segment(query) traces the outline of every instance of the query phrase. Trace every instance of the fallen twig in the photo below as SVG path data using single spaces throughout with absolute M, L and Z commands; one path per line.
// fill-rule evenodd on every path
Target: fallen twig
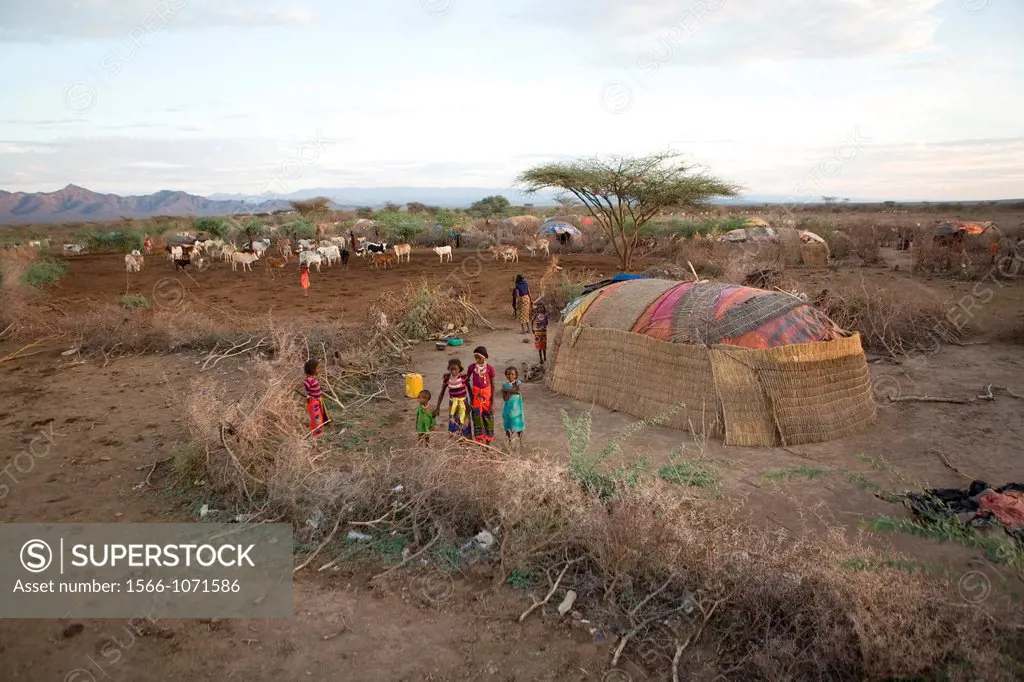
M 55 335 L 49 335 L 26 345 L 10 354 L 0 359 L 0 363 L 20 357 L 25 357 L 24 355 L 20 355 L 23 351 L 36 346 L 53 337 Z
M 328 536 L 311 554 L 303 563 L 293 569 L 293 575 L 309 564 L 330 541 L 332 540 L 338 529 L 342 520 L 339 514 L 335 525 L 331 532 Z
M 934 452 L 945 466 L 966 479 L 973 481 L 973 478 L 965 474 L 952 464 L 948 459 L 943 453 L 939 451 Z
M 519 622 L 523 622 L 534 610 L 548 603 L 558 587 L 562 579 L 570 566 L 582 559 L 578 558 L 570 561 L 565 565 L 549 591 L 543 600 L 538 602 L 535 599 L 533 604 L 519 617 Z
M 149 471 L 144 482 L 144 486 L 150 486 L 150 479 L 154 472 L 157 467 L 161 464 L 169 461 L 173 459 L 173 457 L 165 457 L 165 458 L 154 461 L 150 467 Z M 143 466 L 141 467 L 136 467 L 137 472 L 147 467 Z

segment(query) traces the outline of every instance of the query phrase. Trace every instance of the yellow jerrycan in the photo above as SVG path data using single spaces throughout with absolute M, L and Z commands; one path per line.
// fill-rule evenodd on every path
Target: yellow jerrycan
M 405 378 L 405 390 L 407 398 L 416 398 L 423 389 L 424 384 L 422 375 L 415 373 L 404 374 Z

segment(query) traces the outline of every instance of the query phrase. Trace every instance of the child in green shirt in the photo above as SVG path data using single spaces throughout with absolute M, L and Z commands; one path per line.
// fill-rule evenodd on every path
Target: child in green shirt
M 431 393 L 424 389 L 418 395 L 417 399 L 419 403 L 416 418 L 416 426 L 419 444 L 425 446 L 429 446 L 429 438 L 435 424 L 435 416 L 433 411 L 428 408 L 431 398 Z

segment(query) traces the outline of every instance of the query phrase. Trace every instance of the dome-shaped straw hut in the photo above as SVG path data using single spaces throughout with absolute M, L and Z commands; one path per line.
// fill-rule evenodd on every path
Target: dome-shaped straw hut
M 611 283 L 574 301 L 567 307 L 549 384 L 554 391 L 646 419 L 663 418 L 666 425 L 722 437 L 727 445 L 774 446 L 830 441 L 862 431 L 876 419 L 876 409 L 859 334 L 843 331 L 818 309 L 789 294 L 726 284 L 681 282 L 658 279 L 630 279 Z

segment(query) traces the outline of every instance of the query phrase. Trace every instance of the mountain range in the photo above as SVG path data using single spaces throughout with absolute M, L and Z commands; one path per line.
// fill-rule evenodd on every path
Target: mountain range
M 542 192 L 532 196 L 511 188 L 433 188 L 411 187 L 373 188 L 317 188 L 285 194 L 263 194 L 256 203 L 251 196 L 242 194 L 215 194 L 205 197 L 179 191 L 163 190 L 147 195 L 122 196 L 115 194 L 97 193 L 82 187 L 70 184 L 54 192 L 29 193 L 0 191 L 0 225 L 72 222 L 111 221 L 123 218 L 148 218 L 156 216 L 221 216 L 285 210 L 290 208 L 290 201 L 322 196 L 331 199 L 334 208 L 379 207 L 388 202 L 403 204 L 415 202 L 448 208 L 464 208 L 484 197 L 498 195 L 506 196 L 512 204 L 552 205 L 555 194 Z M 784 203 L 792 199 L 779 195 L 746 195 L 714 201 L 724 205 L 738 205 Z M 851 203 L 879 203 L 871 200 L 851 199 Z M 997 203 L 1019 202 L 1021 200 L 1005 200 Z

